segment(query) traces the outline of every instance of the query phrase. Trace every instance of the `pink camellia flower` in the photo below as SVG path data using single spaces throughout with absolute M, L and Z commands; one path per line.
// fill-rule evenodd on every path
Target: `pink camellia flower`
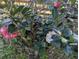
M 11 34 L 11 37 L 12 39 L 17 37 L 18 36 L 18 32 L 15 32 Z
M 9 39 L 11 38 L 10 34 L 8 32 L 8 27 L 6 26 L 4 26 L 0 28 L 0 32 L 4 38 Z
M 11 35 L 8 31 L 8 27 L 6 26 L 4 26 L 0 28 L 0 32 L 4 38 L 8 39 L 12 39 L 17 37 L 19 33 L 17 32 L 11 33 Z
M 59 8 L 61 6 L 61 2 L 54 2 L 53 5 L 54 7 Z
M 4 26 L 0 28 L 0 32 L 1 34 L 5 34 L 8 33 L 8 28 L 5 26 Z
M 3 35 L 5 39 L 11 39 L 11 35 L 10 34 L 7 34 Z
M 19 35 L 17 34 L 19 33 L 15 32 L 11 34 L 9 33 L 3 34 L 3 37 L 7 39 L 12 39 L 17 37 Z

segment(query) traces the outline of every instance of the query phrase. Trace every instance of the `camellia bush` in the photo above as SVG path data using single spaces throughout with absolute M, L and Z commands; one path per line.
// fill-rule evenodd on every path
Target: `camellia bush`
M 41 0 L 43 1 L 37 0 L 31 0 L 32 4 L 28 6 L 24 5 L 26 6 L 21 5 L 17 5 L 13 4 L 16 2 L 13 0 L 4 0 L 5 3 L 3 7 L 1 7 L 0 12 L 0 58 L 3 59 L 58 59 L 58 58 L 63 59 L 69 59 L 67 58 L 72 59 L 70 58 L 75 59 L 77 58 L 78 47 L 76 46 L 78 46 L 77 23 L 75 24 L 77 25 L 74 25 L 77 20 L 78 15 L 77 14 L 78 10 L 77 9 L 77 1 L 75 0 Z M 44 19 L 39 15 L 35 6 L 35 4 L 38 2 L 43 4 L 47 4 L 47 6 L 51 13 L 48 17 Z M 47 52 L 49 49 L 49 48 L 56 50 L 53 55 L 51 56 L 56 56 L 55 58 L 53 57 L 54 58 L 49 57 L 49 53 Z M 60 57 L 62 56 L 57 56 L 57 54 L 60 55 L 63 55 L 62 58 Z M 56 55 L 55 52 L 57 52 L 57 53 Z M 74 28 L 75 26 L 75 30 Z M 56 51 L 60 51 L 58 52 Z

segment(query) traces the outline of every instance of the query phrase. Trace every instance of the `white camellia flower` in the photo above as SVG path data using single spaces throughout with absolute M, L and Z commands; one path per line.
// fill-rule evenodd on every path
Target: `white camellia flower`
M 53 37 L 51 36 L 56 35 L 61 35 L 61 32 L 59 30 L 53 29 L 53 30 L 48 32 L 46 36 L 46 42 L 51 43 L 51 41 L 55 40 L 51 38 Z
M 53 35 L 57 34 L 53 31 L 49 31 L 47 35 L 46 36 L 46 42 L 51 43 L 51 41 L 53 41 L 52 37 L 51 39 L 52 35 Z

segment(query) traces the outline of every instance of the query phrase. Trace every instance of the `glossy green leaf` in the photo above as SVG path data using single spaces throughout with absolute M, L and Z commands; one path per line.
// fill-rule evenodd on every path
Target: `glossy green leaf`
M 13 44 L 14 43 L 17 43 L 18 42 L 16 38 L 14 39 L 12 39 Z
M 14 24 L 10 24 L 8 27 L 8 31 L 11 33 L 15 32 L 16 28 Z

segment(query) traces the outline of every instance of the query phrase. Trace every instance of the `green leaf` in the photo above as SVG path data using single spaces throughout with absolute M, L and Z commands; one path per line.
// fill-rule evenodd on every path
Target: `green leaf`
M 20 7 L 16 7 L 13 12 L 13 15 L 18 14 L 16 13 L 21 12 L 24 6 L 18 6 Z
M 8 31 L 11 33 L 13 33 L 16 29 L 15 25 L 14 24 L 10 24 L 8 27 Z
M 72 3 L 70 4 L 75 4 L 76 0 L 68 0 Z
M 59 9 L 64 10 L 66 8 L 63 6 Z
M 62 37 L 61 38 L 61 42 L 63 43 L 67 43 L 68 41 L 68 40 Z
M 58 15 L 58 12 L 56 8 L 53 8 L 52 11 L 53 20 L 54 18 L 55 20 Z
M 18 42 L 16 38 L 14 39 L 12 39 L 13 44 L 14 43 L 17 43 Z
M 74 38 L 72 34 L 70 37 L 70 38 L 69 42 L 72 43 L 74 42 Z
M 62 23 L 62 22 L 61 18 L 65 15 L 63 14 L 61 14 L 57 16 L 55 20 L 55 22 L 56 26 L 57 26 Z
M 30 10 L 30 8 L 26 7 L 24 7 L 22 11 L 22 14 L 24 14 Z
M 40 41 L 36 41 L 35 43 L 34 41 L 34 48 L 33 46 L 34 49 L 39 51 L 39 53 L 40 59 L 48 59 L 48 56 L 46 50 L 44 46 L 44 42 Z
M 41 48 L 39 51 L 40 59 L 48 59 L 48 56 L 45 48 Z
M 11 49 L 13 49 L 13 46 L 10 45 L 6 48 L 10 50 Z

